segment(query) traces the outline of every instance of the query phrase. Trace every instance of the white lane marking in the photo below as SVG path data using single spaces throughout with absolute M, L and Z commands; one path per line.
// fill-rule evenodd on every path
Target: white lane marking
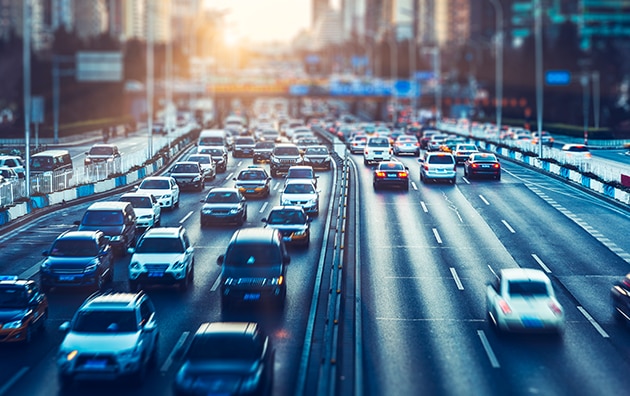
M 428 213 L 428 209 L 424 201 L 421 201 L 420 203 L 422 208 L 425 213 Z
M 219 275 L 213 284 L 211 288 L 211 292 L 215 292 L 219 287 L 221 282 L 221 276 Z
M 237 164 L 237 167 L 240 167 L 243 163 L 242 159 L 241 161 L 240 159 Z
M 487 202 L 487 200 L 483 195 L 479 195 L 480 199 L 487 205 L 489 206 L 490 204 L 488 200 Z
M 462 177 L 462 180 L 464 180 L 466 184 L 471 184 L 469 180 L 465 177 Z
M 577 306 L 577 308 L 585 317 L 598 332 L 603 338 L 609 338 L 608 334 L 594 319 L 582 306 Z
M 498 275 L 496 273 L 490 265 L 487 265 L 487 266 L 492 273 L 495 277 L 496 278 L 498 279 Z
M 27 373 L 30 368 L 26 366 L 24 366 L 14 375 L 1 387 L 0 388 L 0 395 L 2 395 L 6 394 L 9 389 L 23 376 Z
M 188 212 L 179 222 L 181 224 L 182 224 L 190 217 L 191 217 L 194 212 L 192 211 Z
M 463 284 L 462 283 L 455 269 L 456 268 L 450 267 L 450 271 L 459 290 L 464 290 Z
M 173 348 L 165 361 L 162 366 L 160 370 L 162 374 L 165 374 L 173 363 L 174 357 L 177 352 L 182 346 L 186 340 L 190 332 L 186 331 L 181 334 L 181 335 L 179 339 Z
M 551 273 L 551 271 L 544 263 L 536 254 L 531 254 L 531 255 L 534 259 L 542 268 L 546 273 Z
M 441 244 L 442 242 L 442 241 L 437 229 L 435 228 L 432 229 L 432 230 L 438 244 Z
M 268 202 L 266 202 L 268 201 L 264 202 L 260 210 L 259 209 L 259 213 L 263 213 L 267 207 L 268 206 Z
M 20 274 L 18 276 L 19 279 L 29 279 L 34 276 L 38 273 L 41 265 L 45 259 L 42 259 L 36 264 L 32 266 Z
M 230 173 L 225 177 L 225 181 L 227 181 L 231 180 L 234 174 L 233 172 L 231 173 Z
M 501 220 L 501 221 L 505 226 L 511 233 L 515 233 L 515 231 L 509 224 L 506 220 Z
M 479 337 L 487 355 L 493 368 L 500 368 L 500 365 L 498 361 L 483 330 L 477 330 L 477 333 Z
M 413 182 L 412 180 L 411 185 L 414 190 L 418 190 L 418 188 L 415 182 Z

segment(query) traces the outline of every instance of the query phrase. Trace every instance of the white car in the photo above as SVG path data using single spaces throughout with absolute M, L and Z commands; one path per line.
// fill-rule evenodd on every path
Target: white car
M 593 157 L 587 145 L 581 144 L 564 144 L 561 149 L 565 155 L 566 159 L 570 160 L 581 161 L 589 160 Z
M 172 209 L 179 206 L 180 194 L 180 190 L 175 179 L 169 176 L 152 176 L 144 179 L 138 187 L 137 186 L 136 192 L 147 193 L 155 196 L 161 207 Z
M 154 306 L 148 296 L 143 292 L 135 293 L 107 292 L 88 297 L 75 314 L 71 322 L 64 322 L 59 328 L 65 335 L 56 357 L 59 381 L 62 387 L 67 387 L 75 380 L 109 380 L 121 377 L 128 377 L 141 383 L 145 378 L 147 369 L 157 364 L 157 344 L 159 336 Z
M 389 138 L 381 136 L 372 136 L 367 139 L 363 152 L 364 164 L 367 165 L 377 162 L 384 161 L 388 161 L 392 159 L 392 148 L 390 144 Z
M 25 168 L 24 161 L 21 157 L 17 156 L 5 155 L 0 155 L 0 166 L 6 166 L 13 169 L 17 173 L 19 178 L 25 178 Z
M 151 194 L 134 192 L 136 193 L 127 193 L 122 195 L 119 199 L 119 201 L 132 203 L 131 204 L 136 215 L 136 224 L 138 228 L 148 228 L 158 226 L 161 221 L 161 207 L 156 198 Z
M 451 153 L 441 152 L 427 152 L 424 158 L 419 158 L 420 166 L 420 180 L 425 183 L 431 180 L 449 180 L 452 184 L 456 183 L 457 170 L 455 157 Z
M 555 293 L 549 278 L 541 270 L 518 268 L 501 270 L 497 279 L 487 286 L 486 297 L 488 314 L 491 322 L 499 331 L 522 332 L 561 332 L 564 325 L 564 312 L 562 307 L 555 297 Z
M 281 205 L 286 206 L 301 206 L 307 214 L 318 214 L 319 210 L 319 191 L 310 180 L 297 179 L 295 180 L 287 180 L 281 195 Z
M 455 146 L 453 153 L 456 159 L 456 163 L 462 163 L 466 161 L 471 154 L 479 152 L 479 150 L 476 145 L 472 144 L 464 143 L 460 143 Z
M 191 244 L 184 228 L 180 227 L 160 227 L 147 230 L 138 241 L 135 248 L 129 248 L 128 252 L 132 255 L 129 266 L 129 285 L 131 290 L 135 291 L 148 284 L 173 285 L 178 285 L 181 289 L 186 290 L 192 282 L 194 277 L 194 249 Z
M 205 180 L 215 180 L 217 171 L 215 162 L 210 154 L 193 154 L 188 157 L 187 161 L 197 162 L 200 166 L 203 172 L 204 172 L 204 176 Z

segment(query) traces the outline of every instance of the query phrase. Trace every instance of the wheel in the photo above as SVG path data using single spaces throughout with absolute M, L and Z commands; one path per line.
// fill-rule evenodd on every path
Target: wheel
M 308 248 L 310 244 L 310 237 L 308 237 L 305 242 L 303 246 L 305 247 L 303 248 Z
M 102 276 L 103 275 L 99 275 L 97 278 L 96 283 L 96 290 L 98 291 L 102 291 L 104 287 L 105 283 L 105 281 Z
M 365 158 L 363 162 L 364 162 L 364 166 L 365 164 L 366 166 L 370 164 L 369 163 Z
M 273 168 L 271 171 L 271 176 L 275 178 L 276 177 L 278 176 L 277 171 L 276 172 Z
M 466 167 L 464 167 L 464 176 L 467 177 L 468 177 L 468 173 Z
M 182 291 L 187 291 L 189 286 L 190 281 L 190 277 L 188 274 L 179 282 L 179 286 Z
M 25 344 L 29 344 L 32 340 L 32 326 L 28 325 L 26 328 L 26 331 L 25 336 L 23 342 Z
M 160 226 L 161 224 L 161 216 L 160 216 L 156 218 L 158 219 L 154 222 L 155 227 L 156 226 Z
M 238 226 L 242 226 L 245 222 L 245 218 L 243 217 L 242 217 L 237 220 L 237 224 Z
M 231 306 L 231 305 L 229 301 L 226 297 L 222 297 L 221 300 L 221 311 L 223 312 L 227 312 L 230 310 Z
M 174 204 L 174 207 L 177 208 L 178 208 L 180 203 L 179 196 L 178 196 L 177 200 Z
M 158 356 L 158 345 L 159 335 L 157 335 L 155 340 L 153 348 L 153 352 L 152 350 L 148 363 L 148 367 L 154 368 L 157 366 Z
M 202 181 L 199 186 L 198 190 L 199 192 L 203 191 L 203 190 L 205 187 L 205 183 Z

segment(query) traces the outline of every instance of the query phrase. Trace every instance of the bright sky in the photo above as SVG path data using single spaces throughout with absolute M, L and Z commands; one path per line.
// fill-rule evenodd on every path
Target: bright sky
M 239 38 L 245 38 L 252 42 L 262 42 L 279 41 L 290 42 L 300 30 L 311 28 L 311 0 L 204 0 L 206 7 L 219 10 L 229 10 L 229 15 L 226 19 L 234 34 Z

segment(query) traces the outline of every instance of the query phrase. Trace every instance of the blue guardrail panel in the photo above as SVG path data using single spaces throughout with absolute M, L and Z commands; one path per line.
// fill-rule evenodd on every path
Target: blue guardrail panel
M 77 187 L 77 197 L 82 197 L 89 196 L 94 194 L 95 190 L 94 184 L 89 184 L 87 185 L 82 185 Z
M 125 186 L 127 183 L 127 179 L 126 175 L 122 175 L 115 178 L 115 186 L 118 187 Z

